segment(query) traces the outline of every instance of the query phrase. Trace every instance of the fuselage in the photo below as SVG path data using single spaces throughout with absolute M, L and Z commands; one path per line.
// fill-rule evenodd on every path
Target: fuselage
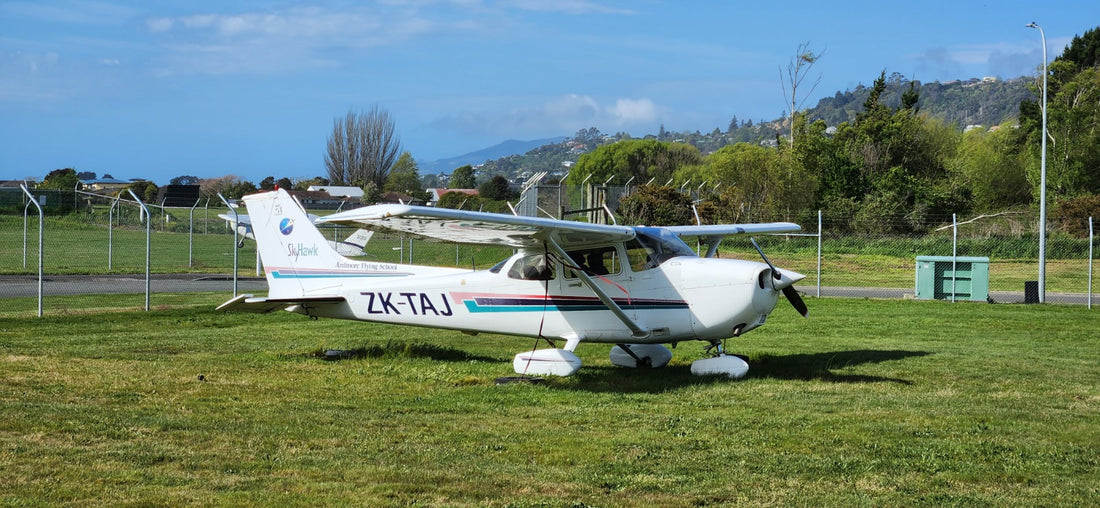
M 573 270 L 558 264 L 537 278 L 527 278 L 520 267 L 541 254 L 519 253 L 490 269 L 477 271 L 437 268 L 429 276 L 418 266 L 363 263 L 372 275 L 349 279 L 347 268 L 341 272 L 341 286 L 337 292 L 347 301 L 343 305 L 320 307 L 309 312 L 318 316 L 477 332 L 546 337 L 608 343 L 663 343 L 697 339 L 717 340 L 737 335 L 762 324 L 776 304 L 778 293 L 770 287 L 770 268 L 764 263 L 737 260 L 676 256 L 663 260 L 660 264 L 636 271 L 627 263 L 617 263 L 613 272 L 594 276 L 595 283 L 640 325 L 652 333 L 640 339 L 599 300 Z M 605 246 L 618 255 L 623 246 Z

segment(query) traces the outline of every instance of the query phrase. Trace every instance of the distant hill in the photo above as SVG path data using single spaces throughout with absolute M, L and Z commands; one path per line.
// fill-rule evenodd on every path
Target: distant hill
M 953 124 L 962 129 L 969 125 L 993 126 L 1017 117 L 1021 101 L 1035 98 L 1034 93 L 1028 88 L 1031 78 L 1021 77 L 1007 80 L 988 78 L 926 83 L 914 82 L 919 95 L 918 107 L 920 111 Z M 856 114 L 860 112 L 870 92 L 870 87 L 860 85 L 856 89 L 837 93 L 832 97 L 822 98 L 816 106 L 806 111 L 811 120 L 821 119 L 831 126 L 854 119 Z M 896 74 L 888 77 L 887 88 L 884 98 L 887 105 L 895 107 L 900 105 L 901 94 L 909 88 L 910 82 Z
M 1007 80 L 990 78 L 924 83 L 913 81 L 919 92 L 918 111 L 954 125 L 961 130 L 973 125 L 989 127 L 1017 118 L 1021 101 L 1035 99 L 1035 94 L 1029 87 L 1032 78 L 1021 77 Z M 562 137 L 528 141 L 509 140 L 489 148 L 457 157 L 420 164 L 421 174 L 448 173 L 465 164 L 484 165 L 479 172 L 482 179 L 499 173 L 518 181 L 534 171 L 560 172 L 582 154 L 600 145 L 624 139 L 624 135 L 606 136 L 594 128 L 580 131 L 577 138 Z M 777 137 L 785 134 L 789 123 L 787 119 L 755 122 L 751 120 L 740 121 L 734 115 L 726 131 L 717 128 L 705 133 L 699 131 L 667 132 L 639 136 L 645 138 L 690 143 L 706 155 L 726 145 L 742 142 L 775 145 Z M 854 90 L 847 90 L 822 99 L 806 112 L 811 121 L 824 120 L 829 127 L 854 120 L 869 95 L 870 87 L 859 84 Z M 896 108 L 900 103 L 901 95 L 912 83 L 896 73 L 887 77 L 887 89 L 882 98 L 886 104 Z
M 474 165 L 482 164 L 488 161 L 525 153 L 536 148 L 546 145 L 557 144 L 567 139 L 565 136 L 525 141 L 517 140 L 508 140 L 493 146 L 459 156 L 427 162 L 418 162 L 419 172 L 423 175 L 441 173 L 448 174 L 456 168 L 469 164 Z

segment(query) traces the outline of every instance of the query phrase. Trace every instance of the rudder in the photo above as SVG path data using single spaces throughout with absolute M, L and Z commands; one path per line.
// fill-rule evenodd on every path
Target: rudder
M 317 228 L 297 201 L 284 190 L 278 190 L 246 196 L 242 199 L 247 208 L 260 256 L 264 266 L 269 287 L 269 298 L 290 298 L 330 294 L 340 286 L 339 279 L 324 276 L 338 267 L 341 262 L 353 263 L 335 251 Z

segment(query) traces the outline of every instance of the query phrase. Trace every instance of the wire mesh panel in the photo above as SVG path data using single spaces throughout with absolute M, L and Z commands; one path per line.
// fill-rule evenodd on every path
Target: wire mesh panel
M 160 207 L 147 204 L 148 217 L 134 200 L 81 192 L 30 191 L 43 206 L 43 289 L 45 314 L 115 308 L 141 308 L 146 287 L 151 288 L 153 307 L 170 302 L 174 293 L 202 291 L 231 296 L 233 273 L 237 275 L 240 292 L 263 293 L 267 290 L 253 240 L 244 238 L 222 215 L 229 216 L 225 207 L 206 199 L 190 207 Z M 893 298 L 913 297 L 918 256 L 989 257 L 989 298 L 996 302 L 1023 302 L 1025 285 L 1038 279 L 1038 244 L 1035 213 L 1024 211 L 972 217 L 931 217 L 913 218 L 823 217 L 820 259 L 815 225 L 804 220 L 802 235 L 762 235 L 754 238 L 775 265 L 807 276 L 795 286 L 812 295 L 820 284 L 822 296 Z M 5 299 L 0 315 L 34 315 L 38 283 L 38 216 L 32 202 L 9 189 L 0 189 L 0 297 Z M 512 249 L 495 246 L 453 244 L 393 234 L 374 233 L 355 257 L 374 261 L 485 269 L 513 254 Z M 1090 238 L 1054 230 L 1048 238 L 1046 268 L 1046 302 L 1084 304 L 1089 300 Z M 541 185 L 533 198 L 538 216 L 551 216 L 613 202 L 627 192 L 625 187 L 608 187 L 591 193 L 579 186 Z M 730 237 L 720 245 L 719 256 L 756 260 L 760 258 L 746 237 Z M 320 232 L 335 245 L 348 242 L 357 228 L 325 225 Z M 145 279 L 147 244 L 150 278 Z M 97 294 L 103 297 L 74 298 L 79 294 Z M 571 218 L 593 220 L 586 212 Z

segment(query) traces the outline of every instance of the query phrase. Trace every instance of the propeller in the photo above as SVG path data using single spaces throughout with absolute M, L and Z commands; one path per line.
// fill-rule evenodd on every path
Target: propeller
M 783 286 L 781 290 L 796 311 L 804 317 L 808 317 L 808 309 L 798 292 L 793 286 L 793 281 Z M 758 244 L 750 236 L 750 241 L 766 264 L 770 267 L 774 280 L 772 284 L 775 289 L 775 281 L 780 281 L 784 278 L 776 266 L 772 264 Z

